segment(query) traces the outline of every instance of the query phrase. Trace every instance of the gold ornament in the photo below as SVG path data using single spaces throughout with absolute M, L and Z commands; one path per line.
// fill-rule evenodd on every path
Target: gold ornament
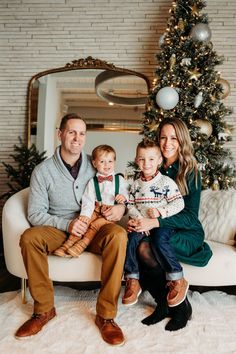
M 159 125 L 159 123 L 152 123 L 148 125 L 147 126 L 150 132 L 156 131 Z
M 211 124 L 208 120 L 204 119 L 198 119 L 193 122 L 194 125 L 200 128 L 200 133 L 204 134 L 209 138 L 211 136 L 212 132 L 213 128 L 212 130 L 212 126 Z
M 229 95 L 230 91 L 230 85 L 228 81 L 224 79 L 220 78 L 217 82 L 217 84 L 221 84 L 223 91 L 220 95 L 220 98 L 223 99 L 227 97 Z
M 196 4 L 194 4 L 194 5 L 190 7 L 192 11 L 192 14 L 196 16 L 200 15 L 199 14 L 199 10 Z
M 217 179 L 215 179 L 212 185 L 212 190 L 216 191 L 220 189 L 219 182 Z
M 195 67 L 194 69 L 190 70 L 188 70 L 188 72 L 190 75 L 189 79 L 191 80 L 193 79 L 197 81 L 202 75 L 199 71 L 199 69 Z
M 176 55 L 174 54 L 172 54 L 169 60 L 170 66 L 170 70 L 173 70 L 173 68 L 176 62 Z
M 178 27 L 182 32 L 184 30 L 185 26 L 185 24 L 182 18 L 180 18 L 178 23 Z

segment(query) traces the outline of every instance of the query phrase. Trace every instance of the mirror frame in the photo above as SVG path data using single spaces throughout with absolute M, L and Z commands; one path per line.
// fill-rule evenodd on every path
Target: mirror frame
M 46 75 L 55 73 L 62 72 L 77 70 L 98 69 L 102 70 L 106 70 L 108 74 L 113 72 L 115 77 L 120 76 L 131 75 L 139 77 L 146 81 L 147 87 L 148 92 L 149 92 L 151 85 L 149 80 L 144 74 L 137 72 L 133 70 L 123 68 L 115 66 L 113 63 L 108 63 L 107 61 L 92 57 L 91 55 L 87 57 L 78 59 L 66 64 L 64 67 L 60 67 L 47 70 L 38 73 L 31 77 L 28 85 L 27 100 L 27 143 L 29 148 L 31 143 L 30 141 L 32 120 L 31 114 L 32 110 L 31 102 L 32 104 L 32 97 L 33 85 L 35 81 L 41 77 Z

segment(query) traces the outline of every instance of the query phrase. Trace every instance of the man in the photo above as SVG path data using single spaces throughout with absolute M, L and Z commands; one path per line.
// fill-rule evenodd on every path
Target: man
M 88 181 L 95 173 L 89 157 L 83 150 L 86 138 L 86 123 L 75 113 L 63 116 L 58 133 L 61 143 L 52 157 L 44 161 L 35 168 L 31 178 L 28 211 L 28 219 L 33 226 L 25 231 L 21 237 L 20 243 L 22 255 L 28 277 L 29 290 L 34 301 L 34 315 L 18 329 L 15 335 L 18 339 L 34 335 L 40 331 L 44 325 L 56 315 L 54 305 L 53 284 L 49 277 L 47 255 L 53 253 L 66 239 L 69 234 L 75 235 L 84 234 L 87 229 L 87 225 L 77 218 L 83 192 Z M 127 239 L 126 231 L 118 225 L 110 223 L 101 228 L 87 249 L 91 252 L 102 255 L 103 263 L 101 275 L 101 288 L 98 296 L 96 308 L 97 313 L 95 322 L 99 329 L 104 340 L 110 345 L 121 345 L 125 342 L 122 331 L 114 321 L 117 311 L 117 304 L 121 286 Z M 110 221 L 118 221 L 124 214 L 124 205 L 118 204 L 105 212 L 104 217 Z

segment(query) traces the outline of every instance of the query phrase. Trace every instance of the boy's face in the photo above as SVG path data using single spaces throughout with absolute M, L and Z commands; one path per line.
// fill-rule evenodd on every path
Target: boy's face
M 115 164 L 115 158 L 114 153 L 110 152 L 101 152 L 96 158 L 96 159 L 92 161 L 93 165 L 99 173 L 105 176 L 107 176 L 113 173 L 114 172 Z
M 159 148 L 157 147 L 149 147 L 147 148 L 139 148 L 137 152 L 136 158 L 136 162 L 139 168 L 142 172 L 145 178 L 146 177 L 150 177 L 154 175 L 162 161 L 162 156 Z

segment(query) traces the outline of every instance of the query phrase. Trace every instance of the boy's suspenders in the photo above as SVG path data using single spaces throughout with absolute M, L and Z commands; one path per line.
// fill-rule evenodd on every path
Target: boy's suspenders
M 94 176 L 93 178 L 94 184 L 96 195 L 97 201 L 100 203 L 102 203 L 102 201 L 99 185 L 98 181 L 97 176 Z M 120 182 L 119 180 L 119 176 L 117 173 L 115 176 L 115 197 L 118 193 L 119 195 L 119 186 Z

